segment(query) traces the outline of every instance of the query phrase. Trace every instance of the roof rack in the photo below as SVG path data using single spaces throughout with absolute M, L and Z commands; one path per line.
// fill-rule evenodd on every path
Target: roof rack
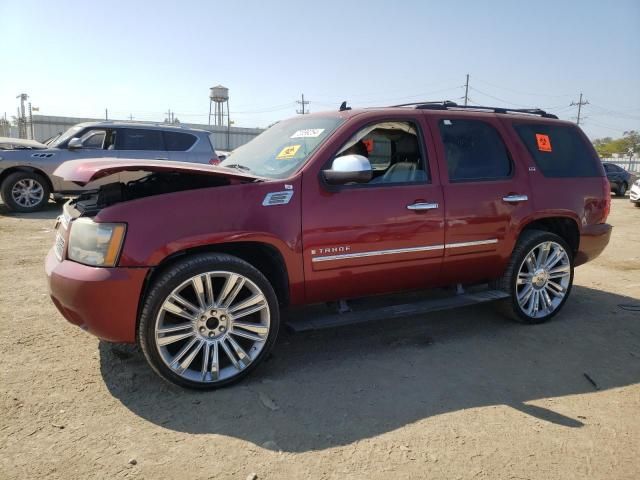
M 546 118 L 550 118 L 557 119 L 558 117 L 541 109 L 536 108 L 530 109 L 524 109 L 470 105 L 459 105 L 453 101 L 446 100 L 442 101 L 435 101 L 417 102 L 395 105 L 391 107 L 413 107 L 417 109 L 440 110 L 455 110 L 459 109 L 464 110 L 470 110 L 485 111 L 502 114 L 515 113 L 520 114 L 537 115 Z

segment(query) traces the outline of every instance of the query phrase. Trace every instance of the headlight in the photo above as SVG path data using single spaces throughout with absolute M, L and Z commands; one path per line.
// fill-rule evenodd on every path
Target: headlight
M 640 179 L 639 179 L 635 181 L 635 185 L 640 187 Z
M 80 218 L 72 223 L 69 239 L 68 252 L 68 259 L 88 265 L 95 266 L 112 267 L 116 265 L 124 239 L 126 228 L 126 224 L 116 223 L 97 223 L 85 218 Z

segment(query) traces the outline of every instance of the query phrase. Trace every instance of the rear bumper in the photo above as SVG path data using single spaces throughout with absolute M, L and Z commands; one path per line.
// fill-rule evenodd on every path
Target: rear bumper
M 579 246 L 575 261 L 575 266 L 579 266 L 596 258 L 601 254 L 609 242 L 612 230 L 612 226 L 608 224 L 596 224 L 594 225 L 583 226 L 580 238 Z
M 136 339 L 136 325 L 139 300 L 148 268 L 101 268 L 85 266 L 71 261 L 58 261 L 52 248 L 48 253 L 45 264 L 45 270 L 48 278 L 49 292 L 52 300 L 65 319 L 104 340 L 123 343 L 134 343 Z

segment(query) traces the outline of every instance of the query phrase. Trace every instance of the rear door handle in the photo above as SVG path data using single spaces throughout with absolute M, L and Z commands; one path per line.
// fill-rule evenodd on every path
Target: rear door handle
M 524 195 L 512 194 L 512 195 L 505 196 L 502 200 L 509 203 L 516 203 L 523 202 L 528 200 L 528 196 Z
M 424 202 L 417 202 L 415 203 L 407 206 L 407 209 L 412 210 L 429 210 L 436 209 L 440 208 L 438 203 Z

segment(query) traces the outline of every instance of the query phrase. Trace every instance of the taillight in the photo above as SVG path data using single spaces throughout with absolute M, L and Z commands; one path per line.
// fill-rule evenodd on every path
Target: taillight
M 606 220 L 610 212 L 611 206 L 611 189 L 610 184 L 606 176 L 602 176 L 603 193 L 605 201 L 602 223 L 606 222 Z
M 213 165 L 217 165 L 221 162 L 220 161 L 218 157 L 213 157 L 209 160 L 209 164 Z

